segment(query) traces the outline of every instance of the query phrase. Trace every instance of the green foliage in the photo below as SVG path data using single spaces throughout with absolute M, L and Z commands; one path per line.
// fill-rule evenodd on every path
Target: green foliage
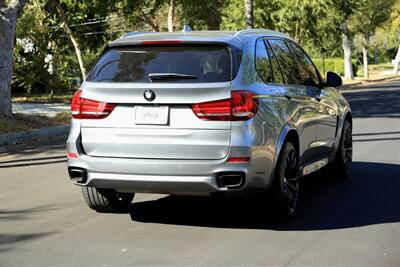
M 222 22 L 222 9 L 225 5 L 226 0 L 179 0 L 182 7 L 182 18 L 184 22 L 183 24 L 187 24 L 192 25 L 193 29 L 200 30 L 219 30 Z
M 360 33 L 366 37 L 373 35 L 377 27 L 378 27 L 388 20 L 390 17 L 395 0 L 360 0 L 359 5 L 357 9 L 351 18 L 351 27 L 355 33 Z
M 328 58 L 324 60 L 325 64 L 325 73 L 329 71 L 337 73 L 339 75 L 343 76 L 344 74 L 344 59 L 342 58 Z M 320 58 L 315 58 L 317 59 L 313 59 L 313 61 L 319 71 L 323 74 L 324 67 L 323 60 Z M 356 76 L 358 70 L 360 66 L 357 60 L 353 58 L 352 62 L 354 75 Z
M 276 11 L 280 9 L 281 5 L 280 1 L 276 0 L 265 1 L 263 0 L 254 0 L 254 8 L 255 28 L 276 29 L 276 22 L 279 21 L 279 17 Z M 224 7 L 221 12 L 222 16 L 221 29 L 226 30 L 240 30 L 245 28 L 245 17 L 244 10 L 245 8 L 243 0 L 227 0 Z
M 30 93 L 59 91 L 59 93 L 67 93 L 78 86 L 80 82 L 80 72 L 73 46 L 63 27 L 63 22 L 55 7 L 58 1 L 67 16 L 67 22 L 80 44 L 85 65 L 88 71 L 109 40 L 115 39 L 127 31 L 167 31 L 167 17 L 170 0 L 43 0 L 33 0 L 28 2 L 24 13 L 17 26 L 17 39 L 13 80 L 13 88 L 21 88 Z M 363 41 L 357 34 L 369 34 L 370 52 L 376 52 L 378 62 L 391 60 L 399 45 L 398 31 L 400 27 L 400 0 L 254 0 L 255 28 L 266 28 L 287 33 L 295 39 L 313 55 L 327 57 L 326 69 L 343 75 L 343 68 L 341 36 L 343 23 L 348 21 L 350 28 L 350 36 L 355 39 L 356 47 L 362 47 Z M 174 21 L 175 29 L 180 30 L 183 24 L 188 24 L 195 30 L 239 30 L 245 28 L 244 0 L 175 0 L 175 16 Z M 322 60 L 316 59 L 316 63 L 322 72 Z M 354 62 L 356 74 L 359 65 Z M 26 42 L 30 48 L 28 51 Z
M 23 88 L 29 94 L 33 91 L 42 90 L 46 91 L 48 88 L 48 84 L 51 79 L 51 76 L 48 71 L 49 63 L 46 59 L 50 53 L 49 45 L 49 27 L 43 22 L 45 15 L 42 10 L 42 6 L 38 3 L 33 3 L 26 6 L 25 11 L 19 20 L 17 26 L 16 34 L 18 38 L 16 41 L 14 52 L 14 68 L 12 84 L 13 88 Z

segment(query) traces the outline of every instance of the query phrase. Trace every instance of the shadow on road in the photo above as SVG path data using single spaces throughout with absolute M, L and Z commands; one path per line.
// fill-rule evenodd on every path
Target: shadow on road
M 364 91 L 345 93 L 343 94 L 345 98 L 349 101 L 352 109 L 353 117 L 358 118 L 387 117 L 388 118 L 400 118 L 400 99 L 398 90 L 384 90 Z M 395 86 L 400 88 L 399 84 Z
M 1 229 L 7 233 L 0 233 L 0 253 L 12 250 L 14 250 L 17 245 L 26 241 L 43 238 L 53 234 L 56 232 L 49 232 L 27 233 L 11 233 L 6 229 Z M 25 209 L 15 210 L 0 210 L 0 226 L 2 221 L 7 221 L 14 222 L 24 220 L 31 220 L 40 214 L 43 215 L 43 213 L 49 211 L 57 209 L 64 208 L 62 206 L 48 205 Z
M 12 246 L 14 246 L 18 243 L 30 240 L 41 238 L 43 238 L 52 234 L 54 234 L 50 232 L 43 232 L 45 233 L 27 234 L 0 234 L 0 252 L 5 252 L 11 250 L 13 250 Z
M 321 173 L 304 179 L 302 185 L 302 194 L 297 213 L 290 221 L 282 223 L 275 223 L 265 204 L 248 201 L 243 198 L 222 198 L 200 197 L 169 196 L 156 200 L 136 203 L 132 204 L 131 215 L 132 220 L 143 222 L 210 227 L 257 229 L 290 230 L 300 230 L 304 231 L 338 229 L 364 226 L 373 224 L 392 223 L 400 222 L 400 201 L 398 201 L 400 184 L 400 165 L 368 162 L 353 162 L 352 178 L 348 180 L 338 181 Z

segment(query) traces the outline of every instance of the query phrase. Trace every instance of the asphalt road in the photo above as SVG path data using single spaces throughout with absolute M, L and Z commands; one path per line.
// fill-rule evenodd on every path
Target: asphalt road
M 0 265 L 7 266 L 120 266 L 147 265 L 236 266 L 251 265 L 258 266 L 335 265 L 358 266 L 400 266 L 400 82 L 379 85 L 363 90 L 344 94 L 351 102 L 356 117 L 354 121 L 354 145 L 355 153 L 351 180 L 337 181 L 325 175 L 315 175 L 304 180 L 302 186 L 302 197 L 297 214 L 290 222 L 276 223 L 268 215 L 263 205 L 249 205 L 239 199 L 221 199 L 138 194 L 135 199 L 130 214 L 98 214 L 88 209 L 83 202 L 79 188 L 72 185 L 67 179 L 66 164 L 60 154 L 64 153 L 63 145 L 48 146 L 37 148 L 33 145 L 26 148 L 20 147 L 8 154 L 3 153 L 0 165 Z M 27 158 L 40 158 L 32 161 L 23 161 Z

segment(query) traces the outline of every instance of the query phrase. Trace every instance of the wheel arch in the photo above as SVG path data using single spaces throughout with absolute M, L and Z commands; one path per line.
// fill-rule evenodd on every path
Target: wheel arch
M 345 121 L 349 121 L 349 122 L 352 128 L 353 126 L 353 116 L 351 111 L 349 110 L 347 110 L 342 118 L 343 118 L 338 126 L 336 138 L 334 146 L 332 150 L 331 151 L 329 158 L 329 162 L 332 162 L 337 152 L 338 147 L 342 134 L 343 124 L 344 126 Z
M 344 121 L 349 121 L 352 127 L 353 125 L 353 117 L 351 111 L 349 111 L 345 114 L 344 119 L 342 124 L 343 126 Z
M 298 154 L 298 157 L 300 157 L 300 139 L 297 130 L 289 125 L 286 125 L 282 130 L 278 138 L 275 151 L 274 159 L 273 170 L 271 170 L 271 174 L 269 186 L 271 186 L 274 177 L 276 166 L 284 145 L 287 141 L 291 141 L 296 150 Z

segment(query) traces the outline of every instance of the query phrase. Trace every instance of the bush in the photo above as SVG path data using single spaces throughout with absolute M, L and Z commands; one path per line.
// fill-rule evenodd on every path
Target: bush
M 325 60 L 325 73 L 329 71 L 334 72 L 342 76 L 344 76 L 344 59 L 342 58 L 328 58 L 326 59 Z M 323 67 L 323 60 L 319 58 L 313 60 L 313 61 L 320 72 L 322 73 L 324 68 Z M 352 61 L 353 69 L 353 73 L 355 77 L 359 68 L 359 65 L 356 59 L 353 59 Z

